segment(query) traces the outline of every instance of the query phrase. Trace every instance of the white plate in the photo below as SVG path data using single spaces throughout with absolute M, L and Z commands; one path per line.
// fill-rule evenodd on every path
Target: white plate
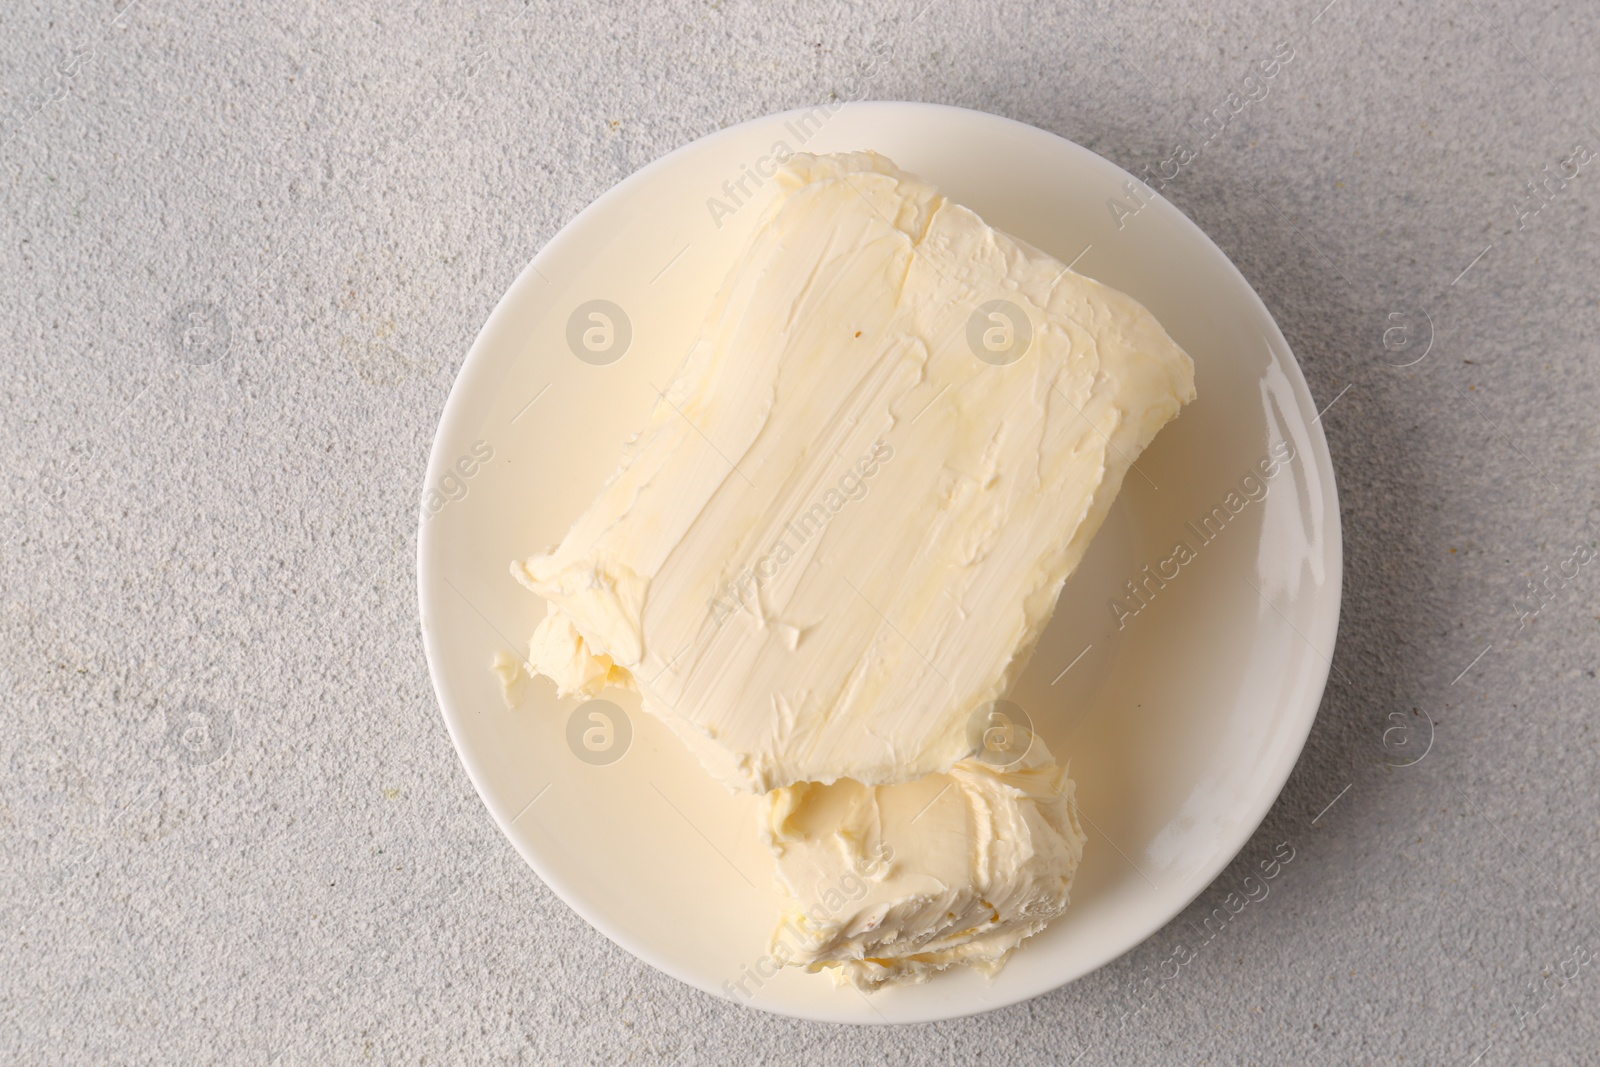
M 652 966 L 713 994 L 791 1016 L 839 1022 L 916 1022 L 954 1017 L 1026 1000 L 1094 970 L 1148 938 L 1202 891 L 1245 844 L 1275 799 L 1303 746 L 1325 685 L 1341 597 L 1340 525 L 1332 469 L 1311 396 L 1283 337 L 1251 288 L 1209 238 L 1160 199 L 1118 224 L 1108 199 L 1129 200 L 1126 173 L 1090 151 L 1035 128 L 981 113 L 924 104 L 871 103 L 769 117 L 724 130 L 677 151 L 618 184 L 563 229 L 518 278 L 481 331 L 450 394 L 429 462 L 419 543 L 420 620 L 433 681 L 460 758 L 497 823 L 545 882 L 598 930 Z M 579 760 L 565 738 L 576 701 L 558 701 L 543 679 L 526 685 L 518 708 L 506 708 L 489 665 L 498 648 L 519 655 L 544 606 L 509 577 L 509 562 L 558 541 L 605 480 L 677 363 L 772 187 L 759 179 L 778 140 L 811 152 L 874 149 L 931 181 L 986 220 L 1142 301 L 1195 360 L 1199 399 L 1161 433 L 1130 476 L 1015 692 L 1053 752 L 1069 759 L 1092 830 L 1067 913 L 1020 949 L 994 981 L 965 970 L 867 997 L 794 969 L 757 981 L 777 906 L 770 859 L 754 834 L 752 801 L 716 786 L 665 728 L 623 696 L 633 736 L 621 758 L 602 766 Z M 634 339 L 620 359 L 603 366 L 577 359 L 567 341 L 569 317 L 592 299 L 624 308 Z M 1277 442 L 1296 453 L 1204 546 L 1188 524 L 1221 504 Z M 1108 601 L 1147 565 L 1170 559 L 1180 539 L 1196 554 L 1120 628 Z

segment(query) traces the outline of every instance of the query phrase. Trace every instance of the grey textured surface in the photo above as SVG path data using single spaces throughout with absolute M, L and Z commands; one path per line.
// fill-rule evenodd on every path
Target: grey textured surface
M 1570 562 L 1597 511 L 1597 161 L 1518 222 L 1528 185 L 1584 144 L 1600 151 L 1595 9 L 1577 0 L 1546 5 L 1227 0 L 1212 5 L 822 4 L 779 10 L 741 0 L 632 10 L 582 4 L 210 5 L 174 0 L 8 3 L 0 13 L 0 328 L 3 332 L 0 809 L 0 1057 L 9 1062 L 475 1060 L 672 1062 L 1593 1063 L 1600 1045 L 1596 759 L 1597 568 Z M 1337 668 L 1309 746 L 1279 803 L 1237 864 L 1174 925 L 1111 967 L 1032 1003 L 950 1024 L 867 1032 L 761 1016 L 682 986 L 619 951 L 557 901 L 504 842 L 460 769 L 431 696 L 416 621 L 412 542 L 427 446 L 454 375 L 476 331 L 519 269 L 564 222 L 620 178 L 676 146 L 745 118 L 829 99 L 874 49 L 887 53 L 859 96 L 943 102 L 995 112 L 1065 135 L 1136 171 L 1166 157 L 1284 39 L 1296 57 L 1165 190 L 1237 263 L 1278 318 L 1321 402 L 1342 496 L 1348 562 Z M 1268 898 L 1245 909 L 1174 978 L 1146 979 L 1258 859 L 1284 840 L 1296 851 Z M 1415 366 L 1379 341 L 1389 324 L 1420 330 L 1431 316 L 1433 346 Z M 1517 605 L 1530 578 L 1548 590 L 1531 622 Z

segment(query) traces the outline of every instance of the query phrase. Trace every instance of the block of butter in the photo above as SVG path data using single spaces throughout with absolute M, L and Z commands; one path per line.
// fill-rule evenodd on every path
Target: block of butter
M 1192 362 L 1142 305 L 1004 234 L 880 155 L 794 156 L 779 172 L 780 193 L 714 299 L 700 334 L 611 479 L 557 548 L 513 564 L 513 575 L 549 604 L 530 646 L 530 664 L 566 694 L 630 687 L 728 787 L 762 793 L 803 782 L 887 785 L 947 772 L 972 752 L 967 729 L 974 712 L 1007 694 L 1137 455 L 1194 394 Z

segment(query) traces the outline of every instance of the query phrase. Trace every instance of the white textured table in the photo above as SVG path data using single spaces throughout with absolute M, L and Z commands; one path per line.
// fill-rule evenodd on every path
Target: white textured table
M 1078 4 L 822 4 L 784 12 L 742 0 L 634 12 L 588 5 L 210 5 L 172 0 L 96 0 L 0 10 L 0 327 L 4 340 L 0 738 L 0 1058 L 10 1062 L 541 1061 L 1259 1063 L 1588 1063 L 1600 1046 L 1596 759 L 1600 567 L 1589 562 L 1600 512 L 1596 185 L 1600 88 L 1593 5 L 1310 3 L 1160 4 L 1156 13 Z M 1341 484 L 1348 578 L 1334 677 L 1298 771 L 1241 860 L 1171 927 L 1104 971 L 1026 1005 L 948 1024 L 871 1032 L 759 1016 L 675 983 L 610 945 L 548 892 L 499 835 L 458 765 L 435 706 L 420 649 L 411 558 L 426 449 L 453 376 L 488 310 L 531 255 L 576 211 L 639 165 L 722 125 L 835 96 L 930 100 L 992 111 L 1063 134 L 1138 172 L 1199 148 L 1164 189 L 1248 275 L 1282 325 L 1318 396 Z M 1287 841 L 1295 854 L 1263 901 L 1229 905 L 1246 867 Z M 1246 79 L 1282 42 L 1294 53 L 1270 80 Z M 1199 948 L 1175 977 L 1163 966 L 1180 944 Z

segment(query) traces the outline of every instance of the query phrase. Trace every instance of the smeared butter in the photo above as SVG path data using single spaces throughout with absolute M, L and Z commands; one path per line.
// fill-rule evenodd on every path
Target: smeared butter
M 963 759 L 947 772 L 896 785 L 866 787 L 847 780 L 829 785 L 806 783 L 773 791 L 763 798 L 764 834 L 776 857 L 778 880 L 790 899 L 771 941 L 772 957 L 812 970 L 828 969 L 837 979 L 867 990 L 889 981 L 923 981 L 939 970 L 964 962 L 993 974 L 1023 939 L 1038 931 L 1067 907 L 1069 885 L 1081 859 L 1085 837 L 1077 822 L 1072 783 L 1039 739 L 1018 764 L 1001 769 L 974 758 Z

